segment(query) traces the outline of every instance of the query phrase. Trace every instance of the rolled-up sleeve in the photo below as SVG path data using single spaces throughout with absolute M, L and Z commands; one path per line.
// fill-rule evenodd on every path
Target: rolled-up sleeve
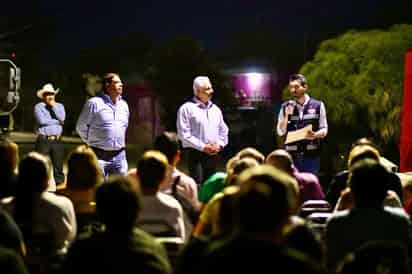
M 76 126 L 76 130 L 82 140 L 86 143 L 87 143 L 88 137 L 89 126 L 96 108 L 95 104 L 93 104 L 90 100 L 85 103 L 85 104 L 79 117 Z
M 280 126 L 281 122 L 286 118 L 284 116 L 283 105 L 280 109 L 278 116 L 277 123 L 277 128 L 276 126 L 277 133 L 280 137 L 281 136 L 285 135 L 287 130 L 286 131 L 286 127 L 285 129 L 281 129 Z
M 225 147 L 228 143 L 228 135 L 229 131 L 228 127 L 223 118 L 223 116 L 221 113 L 221 120 L 219 126 L 218 135 L 219 133 L 219 142 L 218 144 L 223 147 Z
M 326 136 L 328 132 L 328 126 L 326 113 L 326 109 L 324 104 L 322 101 L 320 108 L 319 125 L 319 131 L 317 132 L 323 132 L 323 136 Z

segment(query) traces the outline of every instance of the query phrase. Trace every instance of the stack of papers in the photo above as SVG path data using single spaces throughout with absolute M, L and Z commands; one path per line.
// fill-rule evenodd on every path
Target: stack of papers
M 305 139 L 306 139 L 307 135 L 308 132 L 312 130 L 312 126 L 311 124 L 301 129 L 293 131 L 289 131 L 287 134 L 285 144 L 287 144 Z

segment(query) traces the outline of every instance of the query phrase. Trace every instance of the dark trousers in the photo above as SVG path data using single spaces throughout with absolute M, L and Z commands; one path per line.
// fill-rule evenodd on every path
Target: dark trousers
M 197 183 L 199 185 L 203 184 L 205 180 L 206 180 L 212 175 L 216 172 L 218 160 L 218 155 L 209 155 L 203 152 L 193 149 L 188 149 L 188 164 L 189 174 Z
M 45 137 L 39 135 L 36 141 L 35 148 L 36 151 L 42 154 L 49 156 L 53 165 L 53 171 L 54 177 L 56 184 L 60 184 L 64 182 L 65 178 L 63 171 L 64 149 L 64 147 L 60 140 L 49 140 Z
M 317 176 L 319 175 L 320 165 L 320 157 L 318 156 L 310 157 L 306 156 L 296 156 L 293 158 L 295 167 L 301 172 L 308 172 L 313 174 Z

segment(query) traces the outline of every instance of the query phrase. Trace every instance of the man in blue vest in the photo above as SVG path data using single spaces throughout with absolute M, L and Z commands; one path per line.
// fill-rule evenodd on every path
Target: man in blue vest
M 292 155 L 295 166 L 300 172 L 310 172 L 318 176 L 320 165 L 320 140 L 326 136 L 328 131 L 328 127 L 325 107 L 323 102 L 312 98 L 306 93 L 308 88 L 306 78 L 300 74 L 294 74 L 289 77 L 289 87 L 293 100 L 286 101 L 282 105 L 278 116 L 277 127 L 277 132 L 279 136 L 283 136 L 289 132 L 304 128 L 309 125 L 312 125 L 312 129 L 307 132 L 305 139 L 298 141 L 285 144 L 285 149 Z

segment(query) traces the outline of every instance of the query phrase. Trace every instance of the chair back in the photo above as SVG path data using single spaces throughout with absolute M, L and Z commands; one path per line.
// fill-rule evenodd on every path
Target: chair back
M 317 212 L 322 212 L 327 213 L 332 211 L 332 209 L 328 201 L 324 200 L 306 200 L 302 205 L 299 211 L 299 216 L 305 218 L 311 214 Z

